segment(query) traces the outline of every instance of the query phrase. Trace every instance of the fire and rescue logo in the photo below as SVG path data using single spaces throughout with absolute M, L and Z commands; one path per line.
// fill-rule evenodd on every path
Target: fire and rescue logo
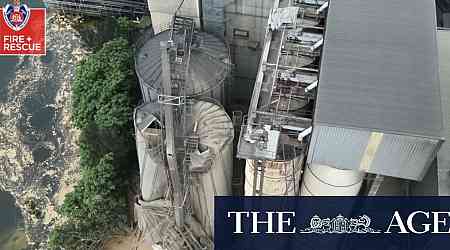
M 12 4 L 7 4 L 3 9 L 3 16 L 4 20 L 8 27 L 15 31 L 19 31 L 23 29 L 27 24 L 29 20 L 31 12 L 27 5 L 23 4 L 20 4 L 19 0 L 15 0 Z
M 46 30 L 46 8 L 38 8 L 20 3 L 20 0 L 12 0 L 12 3 L 0 7 L 3 18 L 0 18 L 0 55 L 34 55 L 38 56 L 42 55 L 46 55 L 46 42 L 45 38 Z

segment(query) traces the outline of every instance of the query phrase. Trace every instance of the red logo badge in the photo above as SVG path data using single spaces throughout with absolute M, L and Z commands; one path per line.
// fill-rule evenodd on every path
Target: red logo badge
M 20 4 L 19 0 L 15 0 L 12 4 L 8 4 L 2 8 L 2 14 L 3 18 L 0 19 L 0 55 L 46 55 L 46 43 L 45 39 L 46 25 L 46 8 L 30 8 L 24 4 Z

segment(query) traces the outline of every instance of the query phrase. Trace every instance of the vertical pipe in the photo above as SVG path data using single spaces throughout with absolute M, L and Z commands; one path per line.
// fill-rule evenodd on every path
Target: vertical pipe
M 252 195 L 254 196 L 256 195 L 257 185 L 258 173 L 257 168 L 257 164 L 254 165 L 254 166 L 250 164 L 251 165 L 249 165 L 245 167 L 253 168 L 253 186 Z
M 264 181 L 265 169 L 265 164 L 261 164 L 263 163 L 259 161 L 257 163 L 257 171 L 259 174 L 259 192 L 259 196 L 262 196 L 263 194 Z
M 200 30 L 203 31 L 204 31 L 204 24 L 203 15 L 204 17 L 203 12 L 203 1 L 208 1 L 206 0 L 198 0 L 199 16 Z

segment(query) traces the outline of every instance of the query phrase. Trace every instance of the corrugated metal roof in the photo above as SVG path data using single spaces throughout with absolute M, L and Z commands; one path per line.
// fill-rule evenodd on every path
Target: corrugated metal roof
M 440 74 L 440 78 L 442 94 L 442 99 L 444 118 L 444 122 L 445 134 L 446 138 L 450 138 L 450 30 L 439 30 L 438 33 L 439 57 Z M 443 145 L 441 149 L 438 154 L 438 167 L 439 189 L 439 195 L 450 195 L 450 144 L 447 140 Z
M 360 128 L 377 131 L 435 137 L 442 137 L 442 118 L 437 60 L 435 1 L 413 0 L 380 0 L 372 1 L 350 0 L 331 0 L 327 20 L 327 28 L 321 68 L 315 116 L 315 122 L 334 126 Z

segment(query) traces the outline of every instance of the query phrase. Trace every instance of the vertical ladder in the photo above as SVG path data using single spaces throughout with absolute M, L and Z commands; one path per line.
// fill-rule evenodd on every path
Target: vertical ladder
M 175 209 L 175 220 L 178 228 L 183 229 L 186 215 L 188 212 L 186 202 L 188 198 L 190 186 L 190 176 L 189 169 L 192 164 L 190 154 L 198 148 L 198 137 L 193 136 L 187 137 L 183 150 L 184 154 L 183 159 L 178 159 L 177 155 L 182 152 L 176 148 L 176 143 L 192 133 L 188 129 L 189 122 L 192 122 L 192 104 L 190 100 L 186 100 L 186 86 L 188 75 L 192 38 L 194 31 L 194 24 L 193 19 L 189 18 L 181 17 L 174 15 L 169 42 L 161 42 L 161 61 L 162 69 L 163 87 L 162 95 L 158 98 L 161 105 L 161 119 L 164 123 L 165 136 L 163 139 L 166 147 L 165 154 L 167 161 L 171 186 L 173 193 L 173 202 Z
M 181 228 L 184 224 L 184 211 L 182 205 L 183 201 L 181 177 L 177 162 L 177 155 L 175 147 L 175 124 L 174 115 L 175 111 L 173 105 L 166 103 L 161 103 L 162 110 L 161 114 L 164 120 L 165 132 L 166 157 L 168 165 L 169 175 L 173 192 L 174 205 L 175 209 L 175 217 L 177 226 Z M 171 48 L 168 42 L 161 42 L 161 58 L 163 86 L 163 94 L 170 96 L 172 95 L 172 87 L 170 61 L 169 53 Z

